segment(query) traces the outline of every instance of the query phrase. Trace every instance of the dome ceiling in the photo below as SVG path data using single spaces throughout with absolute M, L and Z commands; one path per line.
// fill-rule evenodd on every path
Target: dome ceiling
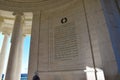
M 36 11 L 40 11 L 59 8 L 59 7 L 69 5 L 70 7 L 70 3 L 75 2 L 73 1 L 78 1 L 76 0 L 0 0 L 0 32 L 6 32 L 11 33 L 14 25 L 15 16 L 12 15 L 14 11 L 15 12 L 19 11 L 24 13 L 25 20 L 23 26 L 24 26 L 23 29 L 23 33 L 26 34 L 30 34 L 31 32 L 32 18 L 32 14 L 35 10 L 36 13 Z
M 0 0 L 0 8 L 1 10 L 14 11 L 18 11 L 29 12 L 41 10 L 51 9 L 54 8 L 68 4 L 74 1 L 77 1 L 75 0 Z

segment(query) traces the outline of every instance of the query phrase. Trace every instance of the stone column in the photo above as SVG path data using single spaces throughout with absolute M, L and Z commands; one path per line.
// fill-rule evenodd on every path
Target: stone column
M 32 80 L 33 76 L 34 76 L 37 69 L 37 58 L 38 54 L 37 56 L 38 52 L 38 47 L 39 41 L 39 37 L 35 37 L 38 36 L 39 36 L 40 22 L 41 16 L 39 11 L 37 12 L 33 12 L 33 16 L 32 27 L 31 39 L 30 48 L 30 53 L 29 62 L 28 75 L 28 80 Z
M 1 80 L 4 68 L 6 67 L 4 67 L 5 63 L 5 60 L 7 49 L 9 37 L 9 34 L 5 33 L 2 34 L 4 34 L 4 38 L 1 51 L 0 56 L 0 80 Z
M 19 12 L 15 13 L 17 14 L 13 14 L 17 16 L 16 17 L 13 30 L 12 34 L 11 43 L 10 53 L 8 63 L 6 74 L 5 80 L 18 80 L 17 76 L 18 74 L 18 70 L 17 67 L 19 66 L 18 62 L 19 64 L 18 60 L 19 54 L 18 52 L 21 40 L 20 42 L 20 38 L 22 37 L 20 37 L 22 34 L 22 28 L 23 14 Z
M 18 56 L 16 57 L 18 57 L 17 61 L 18 59 L 17 68 L 16 80 L 20 80 L 21 76 L 21 72 L 22 62 L 23 48 L 24 40 L 25 36 L 23 35 L 21 35 L 20 43 L 18 48 L 19 48 L 18 52 Z

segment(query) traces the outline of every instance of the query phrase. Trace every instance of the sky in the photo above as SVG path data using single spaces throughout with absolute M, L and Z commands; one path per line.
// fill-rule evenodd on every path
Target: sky
M 1 48 L 3 40 L 3 36 L 1 32 L 0 35 L 0 51 L 1 53 Z
M 30 36 L 26 36 L 24 40 L 23 52 L 22 63 L 22 69 L 21 73 L 27 73 L 28 71 L 28 65 L 29 55 L 30 41 Z M 7 49 L 7 53 L 5 54 L 7 54 L 5 64 L 5 66 L 7 66 L 6 62 L 7 64 L 7 59 L 9 54 L 10 46 L 10 39 L 9 37 L 9 41 Z M 1 53 L 1 49 L 4 36 L 3 37 L 2 33 L 0 33 L 0 51 Z M 4 72 L 5 74 L 5 69 Z
M 28 69 L 28 65 L 29 55 L 30 43 L 30 36 L 26 36 L 24 40 L 24 47 L 23 45 L 24 49 L 23 47 L 23 53 L 22 66 L 22 73 L 27 73 Z

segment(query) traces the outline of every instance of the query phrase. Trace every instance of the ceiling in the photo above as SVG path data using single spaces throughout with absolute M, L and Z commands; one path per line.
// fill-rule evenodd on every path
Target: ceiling
M 26 3 L 31 2 L 38 2 L 49 1 L 47 0 L 6 0 L 6 1 L 19 2 L 25 3 L 28 2 Z
M 47 10 L 56 8 L 67 5 L 74 1 L 77 1 L 75 0 L 0 0 L 0 32 L 6 32 L 11 33 L 14 25 L 15 17 L 14 15 L 13 17 L 13 12 L 18 11 L 24 12 L 24 17 L 25 19 L 23 28 L 24 30 L 24 34 L 29 34 L 31 33 L 32 17 L 32 12 L 39 11 Z
M 10 33 L 12 33 L 13 25 L 14 27 L 15 16 L 13 16 L 13 12 L 8 11 L 0 10 L 0 32 L 4 32 L 5 34 L 5 32 Z M 25 12 L 24 15 L 25 20 L 23 25 L 23 29 L 25 30 L 23 30 L 24 34 L 30 34 L 31 32 L 32 18 L 32 13 L 28 12 Z
M 1 10 L 12 11 L 18 11 L 29 12 L 41 10 L 47 10 L 52 9 L 57 7 L 61 7 L 62 6 L 67 5 L 72 2 L 77 0 L 0 0 L 0 8 Z

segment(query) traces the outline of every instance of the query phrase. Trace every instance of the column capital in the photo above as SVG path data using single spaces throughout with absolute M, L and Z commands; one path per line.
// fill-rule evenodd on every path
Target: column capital
M 39 14 L 43 11 L 34 11 L 31 13 L 35 14 Z
M 18 11 L 17 11 L 13 12 L 14 17 L 16 15 L 18 15 L 23 16 L 24 14 L 25 13 Z
M 26 37 L 26 34 L 22 34 L 23 37 Z
M 3 35 L 10 35 L 10 33 L 6 32 L 2 32 Z
M 35 16 L 37 15 L 38 16 L 40 16 L 40 15 L 42 11 L 36 11 L 32 12 L 34 17 Z

